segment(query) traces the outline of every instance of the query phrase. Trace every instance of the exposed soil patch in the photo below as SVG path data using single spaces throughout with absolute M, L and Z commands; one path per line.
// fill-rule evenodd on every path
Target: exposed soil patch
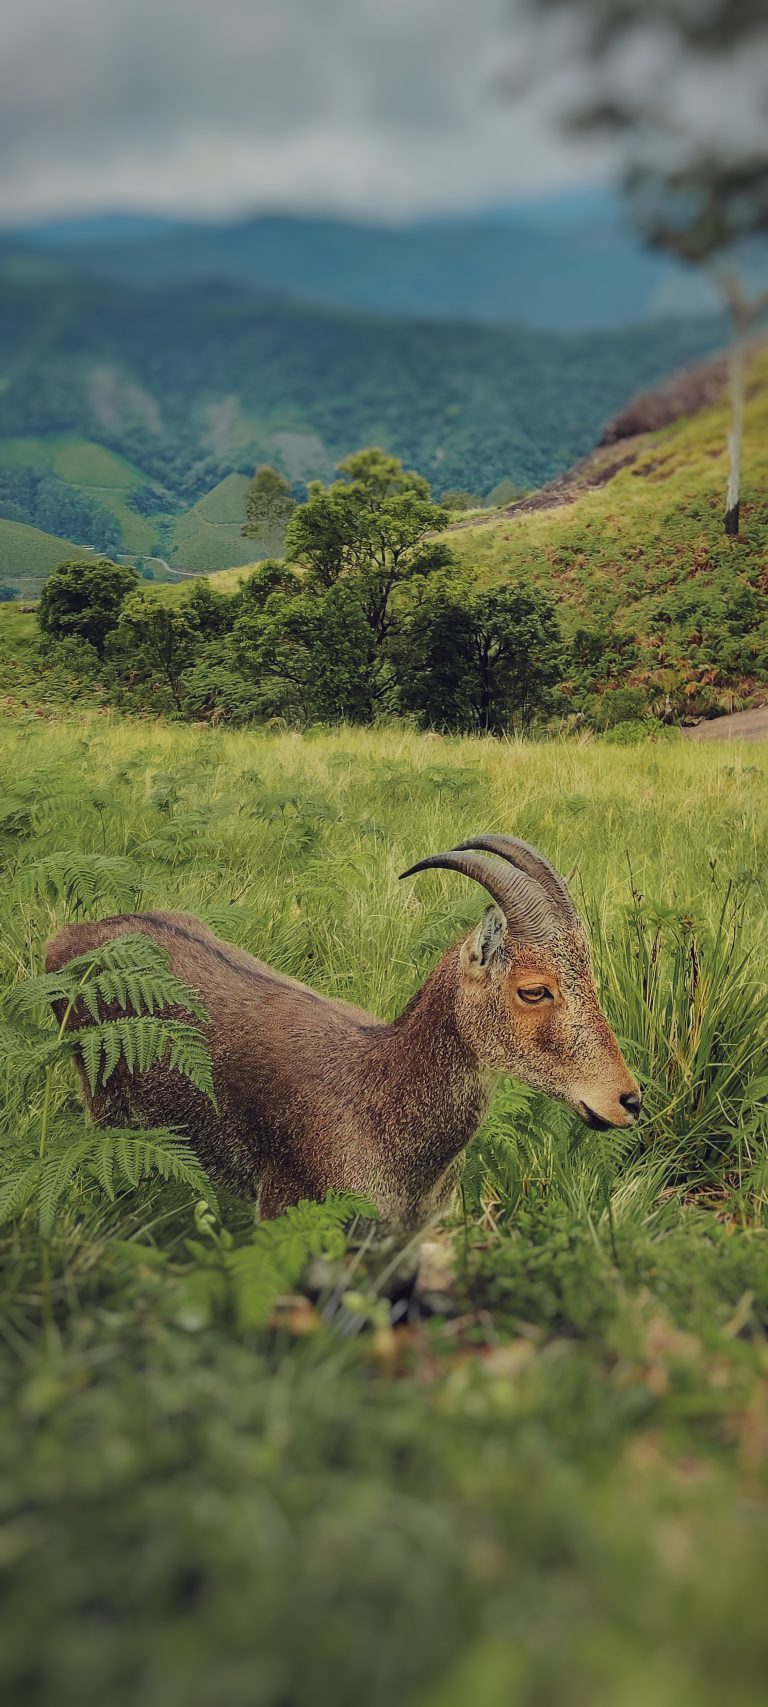
M 755 740 L 768 739 L 768 704 L 747 711 L 735 713 L 704 721 L 693 727 L 685 729 L 684 733 L 692 739 L 703 741 L 742 739 Z

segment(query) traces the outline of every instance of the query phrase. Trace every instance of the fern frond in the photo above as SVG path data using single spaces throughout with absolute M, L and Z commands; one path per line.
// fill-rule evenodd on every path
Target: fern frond
M 357 1217 L 373 1220 L 379 1220 L 379 1213 L 372 1201 L 364 1194 L 347 1191 L 329 1190 L 321 1204 L 304 1199 L 300 1200 L 297 1209 L 303 1211 L 306 1207 L 314 1213 L 319 1209 L 323 1211 L 323 1219 L 328 1222 L 333 1221 L 343 1225 L 348 1225 Z
M 57 1210 L 73 1177 L 93 1148 L 94 1135 L 89 1133 L 67 1144 L 58 1144 L 45 1159 L 41 1166 L 39 1197 L 39 1228 L 41 1237 L 48 1239 L 52 1235 Z
M 34 819 L 31 805 L 17 794 L 0 796 L 0 835 L 21 839 L 32 834 L 34 830 Z
M 50 901 L 64 903 L 69 910 L 91 911 L 105 900 L 126 908 L 135 903 L 142 886 L 140 874 L 132 861 L 124 857 L 66 851 L 48 855 L 21 867 L 14 878 L 13 891 L 19 899 L 31 899 L 38 895 Z
M 238 1321 L 245 1330 L 264 1325 L 279 1294 L 296 1286 L 310 1256 L 322 1256 L 332 1260 L 343 1255 L 345 1247 L 343 1227 L 359 1215 L 376 1220 L 377 1212 L 368 1199 L 357 1194 L 328 1192 L 324 1203 L 302 1200 L 279 1217 L 256 1228 L 251 1244 L 227 1254 L 226 1265 L 232 1278 Z
M 139 931 L 116 935 L 95 949 L 86 952 L 67 963 L 67 971 L 73 968 L 79 977 L 90 968 L 131 971 L 152 967 L 159 972 L 169 969 L 167 952 L 149 935 Z
M 228 1256 L 226 1263 L 233 1285 L 235 1308 L 240 1327 L 247 1331 L 264 1325 L 278 1296 L 295 1285 L 301 1274 L 307 1254 L 303 1249 L 292 1265 L 288 1257 L 281 1263 L 266 1241 L 256 1241 L 251 1245 L 239 1248 Z
M 57 1000 L 72 1001 L 77 998 L 83 1002 L 92 1018 L 99 1019 L 99 1001 L 151 1014 L 160 1008 L 181 1008 L 195 1018 L 203 1020 L 208 1016 L 198 996 L 170 971 L 167 952 L 147 934 L 137 932 L 123 935 L 75 957 L 57 971 L 29 978 L 8 993 L 5 1009 L 10 1016 L 29 1014 L 42 1004 L 49 1005 Z
M 16 1064 L 26 1060 L 45 1065 L 50 1057 L 55 1054 L 57 1041 L 49 1031 L 32 1024 L 11 1024 L 0 1018 L 0 1059 L 12 1061 Z
M 155 1174 L 165 1180 L 189 1186 L 198 1196 L 205 1196 L 216 1210 L 217 1201 L 205 1171 L 185 1135 L 166 1128 L 137 1132 L 130 1130 L 106 1128 L 93 1135 L 91 1163 L 95 1176 L 108 1196 L 113 1196 L 116 1187 L 122 1184 L 134 1187 L 142 1180 Z
M 37 1159 L 24 1167 L 13 1172 L 4 1182 L 0 1190 L 0 1226 L 18 1216 L 34 1197 L 38 1187 L 42 1169 L 42 1162 Z
M 55 1062 L 60 1053 L 60 1047 L 57 1037 L 50 1032 L 34 1026 L 17 1027 L 0 1021 L 0 1061 L 11 1065 L 17 1090 L 25 1093 L 30 1082 L 40 1075 Z
M 185 863 L 199 854 L 201 842 L 207 840 L 210 829 L 211 813 L 200 808 L 170 818 L 135 850 L 143 856 L 169 863 Z
M 89 1167 L 101 1189 L 110 1201 L 114 1201 L 115 1193 L 115 1154 L 113 1145 L 100 1143 L 90 1158 Z
M 92 1096 L 99 1086 L 107 1083 L 121 1059 L 125 1061 L 128 1071 L 145 1073 L 161 1062 L 167 1062 L 168 1067 L 179 1072 L 216 1106 L 210 1056 L 203 1034 L 195 1027 L 183 1021 L 153 1017 L 148 1015 L 129 1015 L 85 1027 L 71 1034 L 68 1041 L 81 1058 Z
M 5 996 L 4 1009 L 9 1018 L 16 1019 L 30 1014 L 42 1006 L 49 1006 L 59 1000 L 69 1001 L 76 991 L 77 983 L 69 974 L 69 967 L 64 967 L 60 971 L 32 976 L 10 989 Z
M 206 1019 L 206 1012 L 199 1000 L 191 990 L 168 970 L 167 965 L 160 969 L 150 963 L 127 969 L 117 967 L 95 973 L 82 990 L 82 998 L 92 1018 L 98 1019 L 101 1005 L 115 1005 L 127 1011 L 152 1014 L 158 1010 L 174 1007 L 182 1008 L 196 1018 Z
M 179 1072 L 200 1090 L 215 1107 L 216 1101 L 210 1054 L 203 1034 L 195 1027 L 180 1021 L 166 1021 L 161 1023 L 170 1040 L 170 1046 L 168 1064 L 171 1069 Z
M 5 1189 L 9 1204 L 3 1216 L 0 1196 L 0 1219 L 11 1219 L 33 1198 L 38 1187 L 39 1230 L 42 1238 L 50 1238 L 55 1226 L 56 1214 L 73 1180 L 81 1169 L 86 1168 L 109 1199 L 113 1200 L 119 1187 L 135 1188 L 144 1180 L 156 1175 L 164 1180 L 186 1185 L 198 1196 L 205 1193 L 209 1201 L 216 1201 L 204 1170 L 185 1136 L 167 1129 L 137 1133 L 130 1130 L 105 1129 L 91 1131 L 55 1145 L 44 1160 L 35 1162 L 21 1173 Z

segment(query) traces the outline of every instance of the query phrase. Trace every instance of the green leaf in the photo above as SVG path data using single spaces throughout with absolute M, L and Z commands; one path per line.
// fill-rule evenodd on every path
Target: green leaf
M 48 1155 L 42 1165 L 39 1196 L 39 1225 L 41 1237 L 49 1239 L 53 1231 L 56 1212 L 75 1173 L 92 1150 L 96 1141 L 96 1134 L 90 1133 L 65 1146 L 58 1145 Z
M 25 1209 L 36 1193 L 42 1169 L 42 1163 L 37 1159 L 24 1167 L 11 1174 L 0 1188 L 0 1225 L 14 1219 Z

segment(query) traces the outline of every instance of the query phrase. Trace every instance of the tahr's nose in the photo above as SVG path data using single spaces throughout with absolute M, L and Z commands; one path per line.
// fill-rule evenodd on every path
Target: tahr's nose
M 642 1104 L 642 1091 L 637 1091 L 624 1093 L 620 1095 L 619 1100 L 621 1104 L 631 1115 L 635 1116 L 639 1114 Z

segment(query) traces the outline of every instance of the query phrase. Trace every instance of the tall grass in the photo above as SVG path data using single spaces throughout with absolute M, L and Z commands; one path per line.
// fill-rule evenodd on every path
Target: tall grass
M 453 937 L 478 915 L 479 892 L 453 875 L 426 876 L 402 886 L 397 874 L 414 860 L 480 829 L 505 829 L 538 843 L 564 871 L 576 867 L 575 890 L 590 921 L 597 971 L 611 1018 L 647 1090 L 644 1147 L 661 1147 L 692 1175 L 723 1167 L 744 1177 L 760 1160 L 764 1098 L 759 1058 L 768 982 L 761 950 L 768 911 L 766 761 L 759 749 L 700 750 L 679 744 L 616 754 L 598 746 L 531 746 L 467 740 L 435 742 L 403 730 L 282 735 L 206 732 L 93 722 L 42 726 L 35 718 L 1 735 L 5 792 L 0 804 L 0 847 L 4 876 L 0 973 L 5 983 L 39 968 L 44 939 L 66 917 L 165 905 L 196 911 L 221 933 L 328 994 L 343 996 L 389 1018 L 404 1004 Z M 559 1116 L 536 1102 L 536 1119 L 557 1131 Z

